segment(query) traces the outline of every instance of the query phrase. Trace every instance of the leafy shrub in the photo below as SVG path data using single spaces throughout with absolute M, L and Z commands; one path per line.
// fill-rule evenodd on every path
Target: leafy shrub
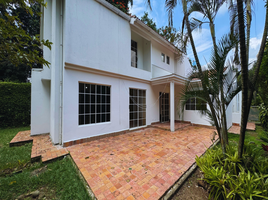
M 260 110 L 259 117 L 262 127 L 266 130 L 268 130 L 268 109 L 264 104 L 263 102 L 261 105 L 260 103 L 259 110 Z
M 12 127 L 25 126 L 30 124 L 30 116 L 31 94 L 31 84 L 29 83 L 20 83 L 4 82 L 0 82 L 0 92 L 1 96 L 0 101 L 0 127 Z
M 268 184 L 268 158 L 263 155 L 263 151 L 258 147 L 258 148 L 253 144 L 245 144 L 244 153 L 242 159 L 238 159 L 237 148 L 237 144 L 232 144 L 228 146 L 226 155 L 224 156 L 219 146 L 214 148 L 215 149 L 208 150 L 206 154 L 202 157 L 196 157 L 196 162 L 199 167 L 204 174 L 204 179 L 210 186 L 210 194 L 209 199 L 214 198 L 215 200 L 218 199 L 268 199 L 268 190 L 267 192 Z

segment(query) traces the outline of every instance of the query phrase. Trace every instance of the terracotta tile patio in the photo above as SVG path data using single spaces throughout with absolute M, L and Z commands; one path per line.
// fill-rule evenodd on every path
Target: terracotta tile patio
M 151 125 L 151 127 L 159 128 L 170 131 L 170 122 L 165 122 L 163 123 L 156 123 Z M 191 123 L 183 122 L 175 122 L 174 125 L 175 130 L 177 130 L 191 125 Z
M 30 131 L 21 131 L 23 132 L 19 132 L 12 140 L 11 139 L 10 146 L 22 145 L 21 144 L 34 141 L 33 142 L 31 155 L 31 159 L 34 160 L 39 159 L 41 156 L 42 162 L 46 162 L 55 159 L 62 157 L 68 154 L 69 154 L 68 150 L 61 147 L 62 146 L 57 145 L 53 145 L 49 136 L 49 134 L 46 134 L 34 136 L 30 136 Z
M 238 125 L 233 125 L 228 131 L 229 133 L 240 134 L 240 126 Z M 246 130 L 253 131 L 255 131 L 256 127 L 255 123 L 253 122 L 248 122 L 247 125 Z
M 132 132 L 118 136 L 105 138 L 98 140 L 72 146 L 67 148 L 76 164 L 98 200 L 127 199 L 150 199 L 155 200 L 160 198 L 189 168 L 195 161 L 195 157 L 203 154 L 212 143 L 210 137 L 214 130 L 209 128 L 194 126 L 188 126 L 183 129 L 172 132 L 154 128 L 148 128 L 144 130 Z

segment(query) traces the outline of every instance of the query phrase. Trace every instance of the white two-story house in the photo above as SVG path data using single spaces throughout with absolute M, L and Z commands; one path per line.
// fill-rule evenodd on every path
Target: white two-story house
M 170 122 L 170 130 L 174 132 L 174 121 L 182 119 L 180 112 L 180 91 L 184 86 L 186 78 L 186 73 L 190 67 L 189 59 L 177 50 L 174 46 L 138 19 L 122 12 L 104 0 L 46 0 L 48 6 L 42 10 L 43 14 L 41 20 L 41 38 L 50 40 L 53 44 L 51 50 L 43 48 L 44 58 L 51 63 L 50 68 L 32 69 L 31 129 L 31 135 L 50 133 L 53 143 L 68 146 L 74 141 L 80 142 L 85 139 L 103 135 L 116 133 L 150 125 L 155 122 Z M 198 124 L 210 125 L 207 119 L 190 107 L 184 113 L 183 120 Z

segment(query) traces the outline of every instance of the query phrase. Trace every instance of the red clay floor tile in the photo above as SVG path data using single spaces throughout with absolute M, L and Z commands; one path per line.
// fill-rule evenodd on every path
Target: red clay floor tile
M 95 195 L 98 198 L 106 197 L 107 199 L 112 196 L 116 199 L 158 199 L 181 177 L 184 172 L 188 170 L 195 161 L 195 155 L 201 156 L 212 144 L 210 137 L 214 130 L 210 128 L 198 126 L 187 126 L 174 132 L 156 128 L 148 128 L 113 137 L 109 137 L 68 147 L 70 154 Z

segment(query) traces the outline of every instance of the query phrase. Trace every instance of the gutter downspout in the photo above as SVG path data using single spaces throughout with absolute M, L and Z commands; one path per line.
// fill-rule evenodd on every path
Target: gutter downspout
M 60 67 L 60 123 L 59 140 L 59 144 L 62 144 L 62 139 L 63 121 L 63 34 L 64 36 L 63 31 L 63 4 L 64 0 L 61 0 L 61 5 L 60 22 L 60 28 L 61 32 L 60 39 L 60 56 L 61 60 Z

